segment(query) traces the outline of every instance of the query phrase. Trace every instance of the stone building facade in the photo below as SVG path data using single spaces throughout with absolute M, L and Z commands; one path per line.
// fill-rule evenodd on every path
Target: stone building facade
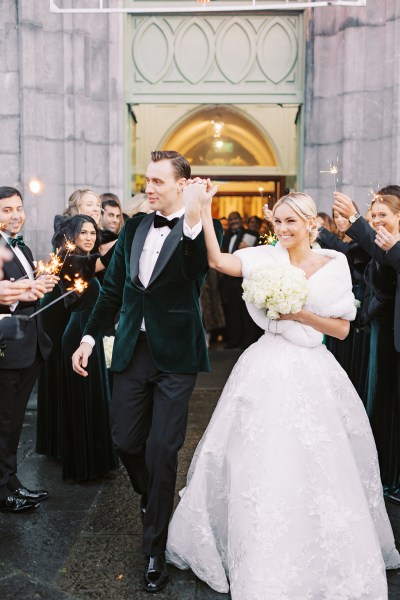
M 0 155 L 0 184 L 19 188 L 24 195 L 27 218 L 25 235 L 38 256 L 45 256 L 49 250 L 54 215 L 63 211 L 70 192 L 79 187 L 89 187 L 101 193 L 110 189 L 118 193 L 122 191 L 123 174 L 123 19 L 121 14 L 108 19 L 101 15 L 59 15 L 50 13 L 48 0 L 0 0 L 0 130 L 1 134 Z M 34 196 L 28 185 L 33 178 L 39 180 L 43 186 L 41 192 Z
M 371 189 L 375 191 L 384 185 L 400 183 L 400 2 L 396 0 L 368 0 L 365 8 L 333 8 L 315 9 L 308 13 L 304 143 L 304 188 L 326 209 L 330 209 L 333 176 L 319 173 L 333 160 L 339 159 L 338 187 L 358 201 L 361 210 L 365 212 Z
M 123 196 L 131 176 L 129 116 L 135 96 L 129 64 L 131 50 L 127 41 L 132 33 L 132 17 L 120 14 L 50 14 L 48 0 L 1 0 L 0 5 L 0 177 L 1 184 L 17 186 L 24 194 L 28 221 L 25 234 L 39 257 L 48 253 L 54 215 L 62 211 L 72 190 L 82 186 L 101 192 L 111 190 Z M 398 98 L 400 78 L 400 3 L 396 0 L 367 1 L 366 7 L 327 7 L 299 11 L 304 31 L 299 39 L 305 59 L 303 94 L 298 95 L 299 113 L 296 118 L 297 138 L 288 129 L 284 139 L 292 139 L 294 145 L 287 154 L 288 173 L 296 184 L 312 194 L 321 210 L 330 211 L 333 177 L 322 173 L 337 156 L 339 164 L 338 187 L 358 200 L 363 210 L 368 199 L 368 191 L 390 183 L 400 183 L 400 119 Z M 254 104 L 246 109 L 256 123 L 256 112 L 263 115 L 262 91 Z M 145 121 L 140 124 L 142 138 L 153 144 L 156 139 Z M 39 194 L 32 194 L 28 183 L 36 178 L 43 184 Z M 141 116 L 154 113 L 144 103 L 136 111 Z M 191 104 L 203 103 L 201 85 L 198 99 L 195 94 L 190 100 Z M 275 111 L 273 99 L 267 97 L 264 106 Z M 163 104 L 166 100 L 162 94 L 151 102 Z M 113 0 L 113 6 L 124 6 L 124 0 Z M 159 131 L 159 139 L 165 139 L 167 132 Z M 234 25 L 240 31 L 240 16 Z

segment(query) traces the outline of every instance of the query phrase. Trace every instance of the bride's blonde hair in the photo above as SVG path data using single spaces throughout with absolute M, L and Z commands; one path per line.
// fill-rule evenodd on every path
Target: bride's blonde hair
M 302 219 L 308 223 L 310 243 L 314 242 L 318 237 L 317 210 L 316 206 L 312 198 L 307 194 L 303 192 L 290 192 L 290 193 L 280 198 L 273 208 L 273 216 L 278 207 L 285 204 L 291 207 Z

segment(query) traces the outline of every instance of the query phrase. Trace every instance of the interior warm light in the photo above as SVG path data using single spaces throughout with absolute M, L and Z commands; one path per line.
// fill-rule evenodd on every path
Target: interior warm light
M 218 140 L 215 142 L 215 146 L 220 149 L 223 147 L 224 143 L 222 140 Z
M 32 179 L 29 183 L 29 188 L 32 194 L 36 195 L 40 194 L 43 190 L 43 183 L 38 179 Z
M 211 123 L 211 124 L 213 127 L 214 132 L 213 135 L 214 138 L 219 138 L 221 135 L 224 124 L 223 122 L 219 121 L 212 120 Z

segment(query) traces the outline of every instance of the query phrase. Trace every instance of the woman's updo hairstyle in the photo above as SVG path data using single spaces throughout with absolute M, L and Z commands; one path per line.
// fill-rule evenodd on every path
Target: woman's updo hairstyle
M 290 193 L 280 198 L 273 208 L 273 216 L 278 207 L 285 204 L 291 207 L 302 219 L 308 223 L 309 231 L 309 237 L 310 243 L 314 242 L 318 236 L 317 210 L 315 203 L 309 195 L 303 192 L 290 192 Z
M 101 210 L 101 202 L 100 198 L 97 193 L 92 190 L 88 189 L 78 189 L 73 192 L 69 198 L 67 204 L 67 208 L 64 210 L 63 215 L 72 217 L 73 216 L 80 214 L 80 208 L 83 198 L 86 194 L 90 194 L 96 197 Z

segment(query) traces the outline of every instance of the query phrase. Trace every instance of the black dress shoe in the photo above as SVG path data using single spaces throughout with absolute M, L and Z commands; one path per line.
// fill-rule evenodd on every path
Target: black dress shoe
M 19 498 L 31 501 L 32 502 L 38 502 L 47 499 L 49 495 L 49 492 L 44 490 L 30 490 L 22 486 L 11 492 L 13 495 Z
M 149 592 L 157 592 L 164 588 L 168 580 L 168 574 L 166 565 L 165 554 L 154 556 L 148 556 L 147 559 L 144 574 L 144 589 Z
M 400 506 L 400 494 L 392 493 L 394 494 L 385 494 L 385 498 L 392 503 L 393 503 Z
M 36 509 L 40 506 L 39 502 L 33 502 L 29 500 L 22 498 L 16 496 L 11 494 L 5 498 L 0 500 L 0 512 L 7 512 L 15 514 L 20 514 L 28 512 Z

